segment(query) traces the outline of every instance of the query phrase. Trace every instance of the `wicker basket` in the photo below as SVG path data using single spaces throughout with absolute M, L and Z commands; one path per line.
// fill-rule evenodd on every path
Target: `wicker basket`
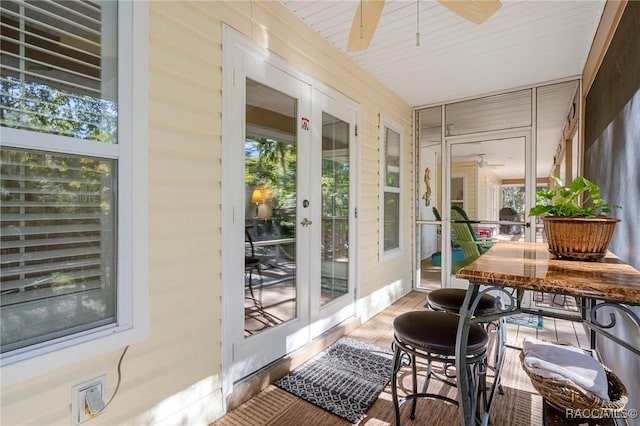
M 529 371 L 524 364 L 524 353 L 520 352 L 520 360 L 524 370 L 530 378 L 532 383 L 535 388 L 547 401 L 552 406 L 561 411 L 569 409 L 577 410 L 596 409 L 602 410 L 602 415 L 620 410 L 624 408 L 628 401 L 627 389 L 617 376 L 610 369 L 604 367 L 607 378 L 610 401 L 604 401 L 600 398 L 594 395 L 589 395 L 577 387 L 564 382 L 561 382 L 538 375 Z
M 620 219 L 604 217 L 587 218 L 583 217 L 563 217 L 543 216 L 544 230 L 547 240 L 549 252 L 562 259 L 579 260 L 594 260 L 605 256 L 610 241 L 616 224 Z

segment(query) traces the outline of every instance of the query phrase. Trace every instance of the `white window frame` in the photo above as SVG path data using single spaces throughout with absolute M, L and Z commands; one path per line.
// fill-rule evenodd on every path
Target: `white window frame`
M 118 144 L 105 144 L 88 141 L 79 142 L 73 138 L 10 128 L 1 128 L 3 146 L 68 154 L 90 155 L 118 159 L 117 276 L 117 319 L 115 324 L 97 328 L 34 346 L 27 350 L 22 349 L 4 354 L 0 360 L 0 370 L 3 386 L 16 382 L 105 353 L 113 351 L 148 338 L 149 334 L 148 257 L 148 141 L 147 117 L 148 105 L 148 4 L 144 2 L 119 1 L 118 9 Z
M 404 127 L 392 119 L 380 113 L 379 137 L 380 143 L 380 180 L 379 209 L 380 213 L 379 230 L 379 253 L 381 258 L 400 255 L 403 251 L 403 238 L 402 234 L 404 213 L 403 204 L 404 196 L 402 192 L 404 177 L 403 151 L 404 131 Z M 384 233 L 385 216 L 384 207 L 384 199 L 385 193 L 395 193 L 399 194 L 399 216 L 397 225 L 398 231 L 398 247 L 385 250 L 384 243 L 385 234 Z M 386 129 L 389 129 L 399 134 L 400 145 L 399 148 L 399 187 L 391 187 L 386 185 L 386 157 L 385 153 L 386 135 Z

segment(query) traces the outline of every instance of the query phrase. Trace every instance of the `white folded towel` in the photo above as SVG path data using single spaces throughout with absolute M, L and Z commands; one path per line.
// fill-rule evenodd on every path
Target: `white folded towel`
M 598 361 L 581 349 L 576 347 L 554 344 L 529 337 L 525 337 L 523 342 L 524 364 L 530 372 L 550 379 L 575 385 L 582 389 L 599 397 L 605 401 L 609 401 L 607 380 L 604 368 Z

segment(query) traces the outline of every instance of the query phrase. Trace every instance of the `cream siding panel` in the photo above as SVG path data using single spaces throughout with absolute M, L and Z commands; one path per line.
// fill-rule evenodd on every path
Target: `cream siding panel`
M 211 165 L 212 161 L 216 161 L 217 157 L 212 154 L 200 158 L 190 155 L 186 155 L 179 151 L 173 152 L 170 150 L 157 150 L 153 155 L 161 165 L 163 170 L 183 170 L 187 167 L 191 168 L 178 175 L 171 175 L 163 174 L 157 177 L 159 180 L 172 178 L 179 178 L 180 181 L 185 181 L 202 182 L 203 186 L 207 184 L 214 176 L 214 171 Z M 166 156 L 171 155 L 171 157 Z
M 140 359 L 145 365 L 142 369 L 147 395 L 130 414 L 144 413 L 139 419 L 141 423 L 157 423 L 168 419 L 204 398 L 214 402 L 206 417 L 216 417 L 222 406 L 220 387 L 221 362 L 220 297 L 221 280 L 220 271 L 220 145 L 221 125 L 216 123 L 221 111 L 220 90 L 221 56 L 219 23 L 207 22 L 190 3 L 169 2 L 151 4 L 150 65 L 150 169 L 150 266 L 152 334 L 148 352 Z M 210 385 L 202 387 L 196 386 L 201 380 Z M 166 400 L 180 402 L 169 407 Z
M 159 301 L 164 301 L 166 298 L 169 303 L 172 299 L 181 298 L 186 289 L 196 283 L 206 281 L 212 276 L 219 276 L 220 272 L 219 267 L 212 265 L 210 269 L 201 271 L 187 282 L 184 278 L 197 264 L 197 262 L 181 261 L 179 266 L 174 268 L 160 264 L 154 267 L 157 271 L 157 276 L 162 276 L 166 279 L 176 283 L 173 287 L 168 288 L 164 288 L 153 295 Z M 212 298 L 218 298 L 220 293 L 216 288 L 212 294 Z M 206 304 L 212 303 L 212 300 L 202 300 Z M 172 320 L 170 317 L 168 320 Z
M 197 84 L 205 86 L 212 86 L 205 84 L 213 79 L 212 73 L 217 67 L 216 65 L 207 61 L 198 60 L 192 56 L 192 52 L 178 52 L 167 49 L 166 46 L 159 46 L 151 53 L 157 53 L 159 57 L 159 62 L 168 65 L 173 64 L 178 67 L 173 69 L 165 67 L 168 72 L 173 72 L 176 78 L 180 79 L 185 78 L 189 84 Z
M 155 95 L 164 97 L 173 96 L 176 100 L 185 102 L 185 100 L 202 102 L 205 99 L 201 99 L 202 92 L 198 93 L 195 97 L 187 97 L 190 91 L 201 89 L 206 91 L 217 90 L 221 88 L 219 80 L 213 77 L 212 73 L 216 69 L 207 69 L 206 63 L 199 66 L 194 66 L 194 68 L 199 68 L 199 72 L 195 72 L 185 75 L 180 68 L 169 68 L 162 66 L 151 66 L 151 71 L 158 74 L 153 77 L 174 80 L 165 86 L 158 86 L 163 88 L 161 93 Z M 162 54 L 170 64 L 172 62 L 184 63 L 188 59 L 179 55 L 167 54 Z M 217 105 L 208 104 L 208 108 L 213 108 Z M 159 47 L 157 51 L 163 51 Z
M 221 283 L 221 227 L 222 27 L 225 23 L 265 46 L 304 73 L 337 90 L 361 105 L 362 109 L 359 127 L 360 159 L 359 230 L 361 297 L 400 280 L 406 289 L 410 289 L 412 254 L 411 239 L 413 180 L 411 108 L 299 21 L 279 2 L 219 2 L 149 2 L 149 279 L 151 330 L 150 339 L 129 348 L 122 365 L 123 378 L 119 392 L 106 413 L 92 420 L 91 425 L 180 423 L 204 425 L 222 415 L 223 399 L 221 391 L 222 358 Z M 71 386 L 103 374 L 107 376 L 106 396 L 112 395 L 116 382 L 116 367 L 121 351 L 116 351 L 2 388 L 2 424 L 69 425 Z M 378 117 L 381 112 L 404 125 L 405 149 L 403 255 L 382 264 L 378 258 L 379 154 Z
M 195 19 L 205 18 L 199 27 L 206 27 L 211 29 L 215 34 L 219 34 L 220 49 L 221 48 L 222 36 L 222 22 L 229 26 L 251 38 L 252 33 L 257 37 L 258 32 L 262 31 L 263 24 L 254 18 L 256 13 L 255 11 L 259 5 L 259 2 L 253 1 L 232 1 L 211 1 L 191 2 L 189 7 L 191 7 L 189 13 L 196 13 Z
M 166 126 L 176 127 L 181 130 L 183 134 L 187 133 L 195 135 L 207 136 L 212 137 L 213 135 L 210 128 L 203 126 L 203 123 L 207 123 L 211 118 L 212 114 L 208 114 L 204 111 L 200 110 L 187 110 L 175 102 L 173 106 L 166 104 L 155 106 L 149 110 L 156 118 L 151 122 L 165 123 Z M 164 140 L 162 136 L 159 139 Z M 182 142 L 186 145 L 188 143 Z
M 153 153 L 158 153 L 162 152 L 174 155 L 198 157 L 197 153 L 207 150 L 207 155 L 213 155 L 219 160 L 221 150 L 219 146 L 212 146 L 211 140 L 212 134 L 220 138 L 221 130 L 221 124 L 217 122 L 220 118 L 220 114 L 216 113 L 207 119 L 214 122 L 210 123 L 211 128 L 196 134 L 192 131 L 191 138 L 192 143 L 188 144 L 176 144 L 175 141 L 179 141 L 182 137 L 185 130 L 183 126 L 176 123 L 167 123 L 154 120 L 150 120 L 150 124 L 153 124 L 154 128 L 150 133 L 150 138 L 156 138 L 156 146 Z
M 210 102 L 195 104 L 196 100 L 202 101 L 199 96 L 203 87 L 206 91 L 217 90 L 221 90 L 219 79 L 210 78 L 204 81 L 195 82 L 193 81 L 186 82 L 179 74 L 169 72 L 166 68 L 153 67 L 152 71 L 153 79 L 150 83 L 154 86 L 163 88 L 163 92 L 154 94 L 154 99 L 159 99 L 170 98 L 176 101 L 180 101 L 191 106 L 191 108 L 203 108 L 216 110 L 219 107 L 218 102 Z M 220 98 L 219 94 L 216 99 Z

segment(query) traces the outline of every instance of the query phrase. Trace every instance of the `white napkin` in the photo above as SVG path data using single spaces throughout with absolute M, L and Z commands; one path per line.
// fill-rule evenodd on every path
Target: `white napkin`
M 576 385 L 584 390 L 593 394 L 605 401 L 609 401 L 607 380 L 604 368 L 598 361 L 581 349 L 576 347 L 554 344 L 526 336 L 523 341 L 524 363 L 528 370 L 535 374 L 558 381 Z

